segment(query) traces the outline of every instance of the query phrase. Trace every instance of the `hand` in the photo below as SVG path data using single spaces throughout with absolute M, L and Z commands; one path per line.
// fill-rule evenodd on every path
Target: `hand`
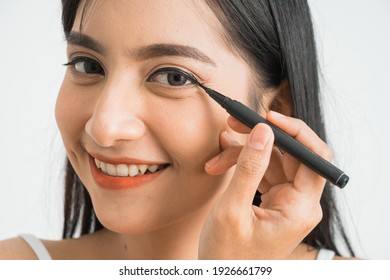
M 286 259 L 291 253 L 319 222 L 322 217 L 320 202 L 321 195 L 325 184 L 325 179 L 286 153 L 282 154 L 278 149 L 273 148 L 274 136 L 270 127 L 264 124 L 258 124 L 251 130 L 230 116 L 227 122 L 231 128 L 240 133 L 250 133 L 247 143 L 242 147 L 236 142 L 228 138 L 226 133 L 221 133 L 221 141 L 222 152 L 206 164 L 205 171 L 211 175 L 217 175 L 225 172 L 232 166 L 237 163 L 235 172 L 229 185 L 209 214 L 201 234 L 199 249 L 199 258 L 204 259 Z M 303 122 L 297 119 L 287 117 L 275 112 L 269 112 L 265 118 L 324 158 L 331 162 L 332 154 L 330 148 Z M 251 205 L 257 188 L 262 194 L 262 202 L 259 207 Z

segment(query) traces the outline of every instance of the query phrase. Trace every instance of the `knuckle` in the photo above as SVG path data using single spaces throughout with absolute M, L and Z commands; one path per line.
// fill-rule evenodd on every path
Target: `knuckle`
M 230 211 L 226 211 L 224 215 L 223 214 L 224 220 L 224 221 L 229 227 L 234 228 L 238 225 L 240 220 L 240 216 L 236 210 L 232 209 Z
M 333 158 L 333 151 L 328 145 L 324 144 L 321 148 L 320 147 L 317 153 L 329 161 L 331 161 Z
M 305 209 L 300 209 L 299 213 L 295 217 L 295 221 L 301 221 L 293 226 L 298 226 L 297 230 L 301 230 L 306 233 L 310 232 L 319 224 L 322 219 L 323 215 L 322 209 L 319 203 L 318 204 L 311 206 L 306 205 Z M 308 206 L 310 210 L 308 212 Z
M 322 207 L 318 207 L 316 213 L 316 225 L 321 222 L 321 221 L 323 217 L 323 212 L 321 208 Z
M 307 126 L 307 124 L 301 119 L 295 119 L 297 123 L 297 125 L 299 128 L 303 128 Z
M 296 119 L 296 127 L 297 127 L 296 131 L 296 135 L 298 135 L 302 133 L 304 129 L 308 127 L 306 123 L 302 120 L 300 119 Z
M 327 146 L 326 152 L 325 155 L 326 158 L 331 161 L 332 159 L 333 161 L 334 155 L 333 150 L 329 147 Z
M 257 155 L 253 154 L 250 155 L 245 157 L 240 160 L 238 167 L 238 175 L 242 177 L 244 179 L 253 177 L 259 174 L 259 172 L 265 168 L 266 164 L 262 158 Z
M 217 209 L 215 209 L 213 217 L 214 223 L 221 227 L 228 227 L 232 229 L 236 228 L 239 224 L 241 218 L 237 210 L 232 208 L 233 207 L 220 207 Z
M 307 213 L 311 213 L 306 217 L 306 227 L 308 231 L 310 231 L 312 230 L 319 224 L 323 217 L 323 214 L 320 204 L 316 205 L 312 211 L 308 211 Z

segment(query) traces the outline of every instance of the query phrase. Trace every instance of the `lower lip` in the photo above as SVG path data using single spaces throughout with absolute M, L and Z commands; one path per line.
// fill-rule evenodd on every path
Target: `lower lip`
M 115 190 L 121 190 L 134 188 L 142 186 L 150 182 L 163 173 L 168 167 L 156 172 L 144 175 L 132 177 L 115 177 L 104 174 L 101 170 L 97 168 L 92 157 L 90 157 L 90 167 L 93 178 L 96 184 L 101 187 L 106 189 Z

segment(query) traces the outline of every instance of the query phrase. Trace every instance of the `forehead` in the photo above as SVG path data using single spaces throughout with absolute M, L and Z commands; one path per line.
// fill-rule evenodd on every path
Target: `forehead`
M 130 46 L 135 45 L 148 45 L 161 43 L 172 44 L 192 45 L 200 48 L 219 49 L 223 46 L 219 36 L 221 28 L 217 19 L 209 7 L 204 1 L 184 0 L 120 0 L 110 1 L 98 0 L 96 1 L 82 1 L 78 10 L 74 26 L 72 31 L 80 31 L 96 38 L 108 39 L 113 46 L 123 44 Z

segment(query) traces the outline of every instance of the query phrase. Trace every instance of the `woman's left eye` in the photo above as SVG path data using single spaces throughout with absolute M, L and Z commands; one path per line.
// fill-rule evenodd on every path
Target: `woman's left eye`
M 191 74 L 187 73 L 182 70 L 174 68 L 161 68 L 156 71 L 152 74 L 151 74 L 147 80 L 149 82 L 155 82 L 174 87 L 186 86 L 189 85 L 194 84 L 194 81 Z

